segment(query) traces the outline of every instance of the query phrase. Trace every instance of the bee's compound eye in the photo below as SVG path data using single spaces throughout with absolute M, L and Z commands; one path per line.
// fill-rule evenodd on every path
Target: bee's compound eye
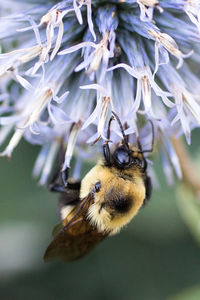
M 101 182 L 99 180 L 95 185 L 95 192 L 99 192 L 101 187 Z
M 121 148 L 120 150 L 119 147 L 116 151 L 115 156 L 117 162 L 119 166 L 129 165 L 130 161 L 130 157 L 129 152 L 125 149 Z

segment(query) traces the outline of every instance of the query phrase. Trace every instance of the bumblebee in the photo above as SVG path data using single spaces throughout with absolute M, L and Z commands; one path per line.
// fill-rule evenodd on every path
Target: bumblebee
M 48 247 L 44 256 L 44 260 L 47 261 L 57 258 L 66 261 L 72 261 L 80 258 L 84 256 L 106 237 L 118 233 L 122 227 L 130 222 L 144 204 L 151 196 L 151 180 L 147 173 L 147 163 L 144 156 L 144 152 L 152 152 L 152 149 L 143 151 L 138 139 L 138 148 L 130 146 L 125 135 L 121 122 L 116 114 L 112 111 L 112 116 L 108 124 L 107 139 L 103 146 L 103 157 L 85 176 L 81 181 L 73 182 L 68 179 L 66 173 L 62 174 L 63 185 L 55 184 L 51 184 L 51 190 L 60 192 L 61 194 L 59 201 L 59 211 L 62 222 L 54 228 L 53 233 L 54 238 Z M 111 151 L 109 147 L 110 135 L 110 127 L 113 119 L 117 121 L 120 127 L 123 137 L 122 142 Z M 153 149 L 153 138 L 152 139 L 152 147 Z

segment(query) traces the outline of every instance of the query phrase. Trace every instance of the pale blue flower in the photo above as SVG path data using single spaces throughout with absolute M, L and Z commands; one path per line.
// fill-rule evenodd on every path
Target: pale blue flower
M 139 135 L 144 149 L 150 148 L 152 136 L 149 120 L 153 121 L 156 141 L 159 146 L 164 169 L 169 183 L 173 182 L 173 169 L 181 177 L 179 162 L 170 140 L 172 136 L 178 137 L 184 134 L 189 145 L 192 129 L 200 126 L 200 82 L 199 78 L 200 64 L 200 3 L 195 0 L 178 0 L 174 1 L 156 0 L 78 0 L 48 1 L 38 0 L 32 1 L 8 0 L 0 4 L 0 35 L 1 43 L 0 66 L 0 144 L 4 148 L 0 154 L 10 156 L 23 137 L 33 144 L 38 144 L 42 147 L 34 168 L 34 176 L 40 176 L 40 183 L 45 184 L 50 174 L 60 146 L 60 141 L 64 142 L 66 148 L 65 159 L 62 169 L 69 167 L 73 153 L 77 159 L 76 176 L 84 159 L 95 159 L 101 151 L 102 142 L 106 139 L 106 129 L 112 110 L 116 112 L 122 123 L 126 125 L 126 133 L 132 143 L 136 143 L 136 139 Z M 114 121 L 111 128 L 111 141 L 116 144 L 120 139 L 121 133 Z M 151 174 L 153 169 L 149 163 Z M 90 145 L 98 140 L 94 146 Z

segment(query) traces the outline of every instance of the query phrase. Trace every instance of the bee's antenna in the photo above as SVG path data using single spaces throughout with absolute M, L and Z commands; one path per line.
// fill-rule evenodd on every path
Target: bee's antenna
M 110 131 L 111 123 L 114 119 L 114 118 L 112 115 L 111 117 L 108 124 L 107 135 L 107 140 L 110 141 Z
M 112 113 L 116 119 L 118 123 L 123 136 L 123 141 L 124 145 L 128 148 L 126 149 L 129 149 L 129 147 L 126 136 L 124 132 L 124 130 L 121 122 L 119 118 L 113 110 Z
M 141 153 L 148 153 L 153 152 L 154 143 L 155 137 L 154 125 L 152 121 L 150 120 L 148 120 L 150 123 L 152 127 L 152 142 L 151 149 L 146 150 L 142 150 L 142 148 L 139 140 L 138 138 L 137 144 L 138 142 L 138 146 L 139 148 Z
M 107 141 L 104 143 L 103 147 L 103 151 L 105 159 L 108 165 L 112 164 L 111 163 L 110 150 L 108 143 L 110 140 L 110 131 L 111 123 L 114 118 L 113 116 L 112 116 L 109 121 L 108 125 L 107 134 Z

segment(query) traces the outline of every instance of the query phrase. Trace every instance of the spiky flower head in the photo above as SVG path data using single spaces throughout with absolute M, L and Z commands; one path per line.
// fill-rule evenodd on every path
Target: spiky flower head
M 66 149 L 63 170 L 70 166 L 72 155 L 76 156 L 78 169 L 82 161 L 96 156 L 101 149 L 102 142 L 107 139 L 106 134 L 107 125 L 113 110 L 118 115 L 132 144 L 139 136 L 143 149 L 149 148 L 152 141 L 150 121 L 154 124 L 155 136 L 159 146 L 165 172 L 169 181 L 172 177 L 172 165 L 180 178 L 181 174 L 179 162 L 170 140 L 172 136 L 177 137 L 184 134 L 188 143 L 190 143 L 191 130 L 200 125 L 200 83 L 198 74 L 200 63 L 200 3 L 196 0 L 178 0 L 174 1 L 156 0 L 93 0 L 33 1 L 13 0 L 1 2 L 0 36 L 2 53 L 0 57 L 0 142 L 2 146 L 10 135 L 10 140 L 1 155 L 10 156 L 23 137 L 33 144 L 41 144 L 41 149 L 34 170 L 35 175 L 40 175 L 41 184 L 46 183 L 61 142 L 65 145 Z M 113 143 L 118 142 L 122 136 L 116 121 L 111 128 L 111 139 Z M 93 146 L 90 145 L 98 140 L 100 141 Z

